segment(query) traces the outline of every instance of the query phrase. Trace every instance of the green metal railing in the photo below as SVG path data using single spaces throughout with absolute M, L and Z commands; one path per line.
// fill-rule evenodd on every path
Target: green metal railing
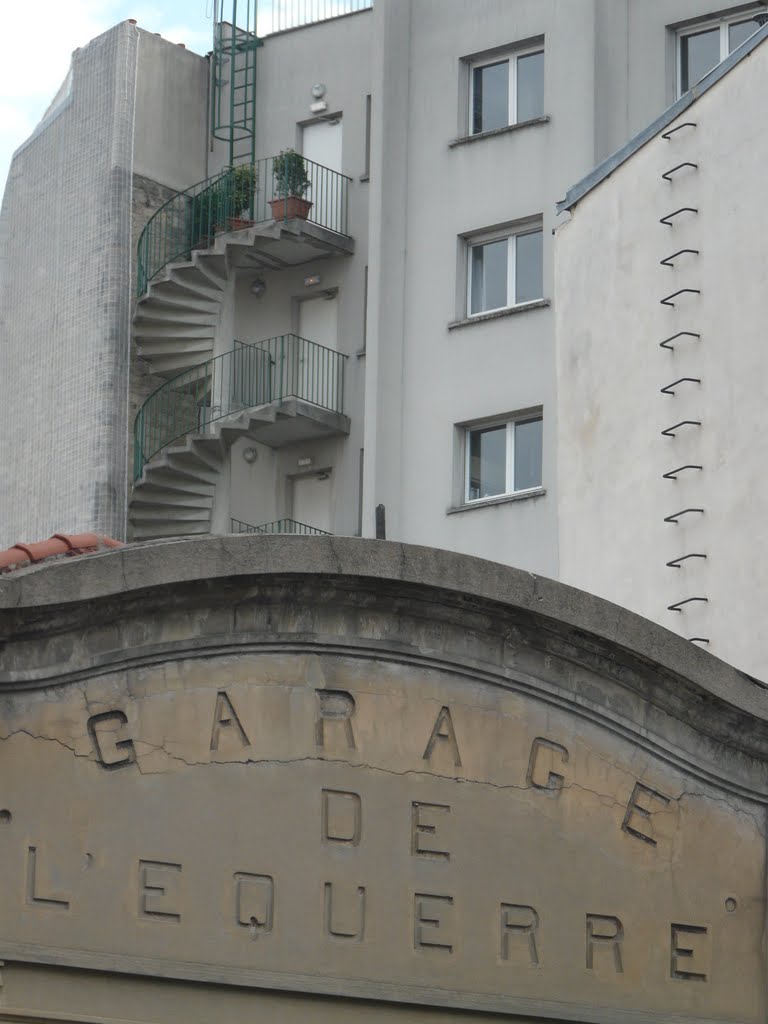
M 236 519 L 231 518 L 231 532 L 238 534 L 245 533 L 317 535 L 332 536 L 329 532 L 299 522 L 289 518 L 280 519 L 273 522 L 256 526 L 245 523 Z
M 183 372 L 167 381 L 148 397 L 137 414 L 134 427 L 134 480 L 139 478 L 146 463 L 161 450 L 191 433 L 206 433 L 212 423 L 248 409 L 288 398 L 297 398 L 337 413 L 343 413 L 345 355 L 289 333 L 252 344 L 235 343 L 234 349 Z
M 150 282 L 166 265 L 177 259 L 189 259 L 194 249 L 211 247 L 216 234 L 274 220 L 277 212 L 280 219 L 287 219 L 290 213 L 289 205 L 283 201 L 283 212 L 273 211 L 271 203 L 280 203 L 283 198 L 279 186 L 282 155 L 230 168 L 175 195 L 156 211 L 147 223 L 138 241 L 137 293 L 142 296 Z M 349 177 L 308 159 L 300 158 L 309 183 L 304 196 L 311 204 L 307 217 L 307 221 L 342 235 L 348 235 L 348 209 Z

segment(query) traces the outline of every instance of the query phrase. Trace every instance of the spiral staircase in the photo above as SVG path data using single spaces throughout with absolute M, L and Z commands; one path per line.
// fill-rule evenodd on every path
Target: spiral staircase
M 152 442 L 148 447 L 137 436 L 133 492 L 128 506 L 133 540 L 210 533 L 216 486 L 232 443 L 243 437 L 275 447 L 292 442 L 349 433 L 349 421 L 338 402 L 343 392 L 343 377 L 330 396 L 315 393 L 305 370 L 296 367 L 332 358 L 326 348 L 318 358 L 313 342 L 296 338 L 291 344 L 304 355 L 273 353 L 272 383 L 244 406 L 212 420 L 206 413 L 202 427 L 193 420 L 169 429 L 162 420 L 170 408 L 174 417 L 183 387 L 195 391 L 199 403 L 207 408 L 212 399 L 197 386 L 217 361 L 235 352 L 215 356 L 221 313 L 238 271 L 260 273 L 295 267 L 322 257 L 352 254 L 355 242 L 346 232 L 347 177 L 304 160 L 315 197 L 315 217 L 274 219 L 268 189 L 254 190 L 244 211 L 237 189 L 236 167 L 172 197 L 149 221 L 139 242 L 139 296 L 133 321 L 133 337 L 137 351 L 153 373 L 168 380 L 144 404 L 136 420 L 146 432 L 147 408 L 152 404 Z M 253 165 L 261 183 L 273 181 L 273 157 Z M 333 380 L 343 373 L 343 356 L 334 352 Z

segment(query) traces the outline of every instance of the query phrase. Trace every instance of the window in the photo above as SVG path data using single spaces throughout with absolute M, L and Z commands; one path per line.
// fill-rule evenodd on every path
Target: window
M 532 52 L 523 52 L 508 57 L 475 64 L 470 68 L 470 132 L 474 135 L 544 116 L 544 53 L 542 49 Z
M 541 487 L 542 479 L 542 437 L 543 421 L 541 415 L 511 420 L 491 425 L 466 429 L 465 439 L 466 457 L 465 491 L 464 499 L 467 503 Z
M 490 312 L 541 299 L 543 294 L 542 265 L 543 230 L 538 228 L 507 236 L 469 243 L 467 314 L 472 316 Z
M 715 24 L 710 24 L 683 31 L 678 36 L 678 92 L 680 96 L 690 89 L 724 59 L 758 30 L 759 24 L 752 18 L 737 20 L 723 20 Z

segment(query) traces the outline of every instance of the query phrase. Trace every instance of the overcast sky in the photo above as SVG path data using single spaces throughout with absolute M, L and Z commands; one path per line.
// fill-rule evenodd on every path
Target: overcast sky
M 127 18 L 135 18 L 141 27 L 153 32 L 159 32 L 170 41 L 184 43 L 195 52 L 204 53 L 211 49 L 212 24 L 210 14 L 213 0 L 35 0 L 27 12 L 25 3 L 2 0 L 3 37 L 6 41 L 0 66 L 0 193 L 4 190 L 9 164 L 14 151 L 32 132 L 67 74 L 72 51 L 115 24 Z

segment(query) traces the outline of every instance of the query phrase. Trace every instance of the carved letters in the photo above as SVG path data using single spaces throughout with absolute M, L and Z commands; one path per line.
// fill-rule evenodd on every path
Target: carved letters
M 423 755 L 423 760 L 430 761 L 436 746 L 440 744 L 448 748 L 455 767 L 461 767 L 462 764 L 450 709 L 444 705 L 438 714 Z
M 639 803 L 639 798 L 643 797 L 647 802 L 656 801 L 666 806 L 671 802 L 669 798 L 657 791 L 637 782 L 634 787 L 631 797 L 627 806 L 621 829 L 631 835 L 653 846 L 657 846 L 657 840 L 646 833 L 641 831 L 631 823 L 640 817 L 650 820 L 652 812 L 649 808 Z
M 219 740 L 222 729 L 230 730 L 232 734 L 237 736 L 243 748 L 251 745 L 230 699 L 224 691 L 220 691 L 217 695 L 213 718 L 213 722 L 210 743 L 210 751 L 217 751 L 219 747 Z
M 122 768 L 136 761 L 135 749 L 132 739 L 115 740 L 114 735 L 120 727 L 126 724 L 128 720 L 126 714 L 120 710 L 113 710 L 91 716 L 87 722 L 87 729 L 99 764 L 104 768 L 109 770 Z M 104 729 L 97 729 L 97 725 L 103 725 Z M 124 750 L 123 756 L 118 755 Z M 107 728 L 108 722 L 112 728 Z

